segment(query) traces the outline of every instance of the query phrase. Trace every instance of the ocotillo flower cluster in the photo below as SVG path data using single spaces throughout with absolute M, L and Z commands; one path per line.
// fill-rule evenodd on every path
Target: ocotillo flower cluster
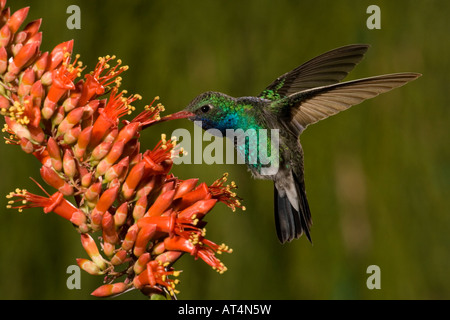
M 20 146 L 26 153 L 34 155 L 42 164 L 40 174 L 44 182 L 55 190 L 51 195 L 38 184 L 46 195 L 36 195 L 25 190 L 17 189 L 9 194 L 9 208 L 23 209 L 33 207 L 42 207 L 45 213 L 53 212 L 71 222 L 81 235 L 81 243 L 90 258 L 77 259 L 78 265 L 90 274 L 104 276 L 104 284 L 91 293 L 96 296 L 109 296 L 137 288 L 146 294 L 174 295 L 178 272 L 171 266 L 184 252 L 199 258 L 221 273 L 227 269 L 214 254 L 232 251 L 225 244 L 218 245 L 205 238 L 205 216 L 219 200 L 231 208 L 242 207 L 234 192 L 235 184 L 225 185 L 226 175 L 209 186 L 194 179 L 181 180 L 171 174 L 172 158 L 182 151 L 176 147 L 176 139 L 162 135 L 160 142 L 151 150 L 141 152 L 139 138 L 141 129 L 159 121 L 163 106 L 155 103 L 156 98 L 138 115 L 130 121 L 119 119 L 135 110 L 131 104 L 142 97 L 120 91 L 121 74 L 128 68 L 113 56 L 101 57 L 93 71 L 82 76 L 85 68 L 77 56 L 72 57 L 73 41 L 61 43 L 50 52 L 40 52 L 42 33 L 38 31 L 42 20 L 31 21 L 19 32 L 30 8 L 24 8 L 11 14 L 5 0 L 0 0 L 0 111 L 5 120 L 6 143 Z

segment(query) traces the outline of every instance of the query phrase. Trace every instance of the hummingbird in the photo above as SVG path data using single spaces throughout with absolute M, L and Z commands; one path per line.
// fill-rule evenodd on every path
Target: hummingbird
M 249 163 L 249 153 L 254 152 L 246 145 L 237 145 L 236 138 L 234 142 L 235 146 L 244 158 L 253 177 L 257 179 L 268 179 L 274 181 L 274 210 L 276 231 L 279 241 L 283 244 L 299 237 L 304 233 L 311 243 L 311 231 L 312 222 L 310 209 L 306 194 L 304 174 L 304 156 L 299 137 L 308 126 L 385 92 L 392 90 L 418 78 L 422 74 L 409 72 L 388 74 L 359 79 L 345 82 L 341 82 L 347 75 L 363 58 L 370 45 L 363 44 L 354 44 L 337 48 L 322 54 L 277 78 L 257 96 L 233 97 L 223 93 L 211 91 L 203 93 L 194 98 L 184 110 L 162 118 L 163 121 L 184 118 L 200 123 L 204 130 L 213 129 L 224 136 L 227 130 L 245 130 L 275 129 L 279 131 L 278 169 L 274 174 L 262 174 L 262 159 Z M 269 138 L 266 143 L 272 143 Z

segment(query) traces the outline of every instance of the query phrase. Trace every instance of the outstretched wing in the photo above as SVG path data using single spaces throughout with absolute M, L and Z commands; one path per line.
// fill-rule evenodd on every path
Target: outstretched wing
M 318 87 L 334 84 L 342 80 L 362 59 L 370 45 L 355 44 L 357 45 L 350 45 L 338 48 L 325 53 L 312 59 L 293 70 L 279 77 L 262 92 L 258 97 L 274 101 L 288 96 L 294 93 Z
M 288 96 L 289 100 L 287 104 L 290 108 L 290 118 L 291 122 L 296 129 L 300 133 L 309 125 L 345 110 L 352 106 L 374 97 L 380 94 L 401 86 L 420 77 L 422 74 L 414 73 L 396 73 L 355 80 L 312 89 Z

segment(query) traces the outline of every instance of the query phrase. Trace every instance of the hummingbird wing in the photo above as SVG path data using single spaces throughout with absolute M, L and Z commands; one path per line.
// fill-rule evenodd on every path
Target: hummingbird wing
M 288 101 L 281 103 L 290 107 L 288 115 L 297 134 L 300 134 L 307 126 L 347 109 L 366 100 L 393 89 L 404 85 L 409 82 L 414 80 L 421 76 L 421 74 L 415 73 L 396 73 L 355 80 L 312 89 L 297 93 L 287 97 Z
M 274 101 L 292 94 L 298 92 L 313 88 L 337 83 L 343 79 L 362 59 L 370 45 L 357 44 L 344 46 L 327 52 L 312 59 L 291 71 L 279 77 L 266 88 L 258 97 Z

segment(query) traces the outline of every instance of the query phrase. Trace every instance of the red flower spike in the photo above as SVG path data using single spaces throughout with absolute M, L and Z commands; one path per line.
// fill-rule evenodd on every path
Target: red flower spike
M 137 221 L 142 218 L 145 214 L 147 208 L 148 202 L 147 197 L 142 197 L 138 199 L 134 207 L 133 212 L 133 218 Z
M 103 271 L 106 267 L 106 263 L 104 258 L 102 257 L 94 240 L 90 235 L 86 234 L 81 234 L 81 242 L 83 247 L 89 256 L 96 265 Z
M 95 263 L 90 260 L 86 259 L 77 258 L 76 260 L 79 267 L 83 270 L 87 272 L 92 275 L 100 275 L 104 274 L 104 270 L 103 272 Z
M 7 22 L 7 24 L 9 28 L 13 34 L 17 32 L 21 25 L 24 21 L 28 15 L 29 7 L 25 7 L 17 11 L 11 16 Z
M 147 225 L 139 230 L 135 243 L 133 251 L 134 255 L 138 257 L 145 253 L 148 243 L 150 240 L 154 235 L 156 231 L 156 226 L 154 225 Z
M 133 267 L 133 270 L 137 275 L 144 271 L 146 269 L 147 265 L 151 258 L 150 253 L 147 252 L 147 253 L 142 254 L 135 263 Z
M 57 171 L 62 171 L 63 165 L 61 157 L 61 152 L 57 143 L 51 136 L 48 140 L 47 145 L 47 150 L 51 159 L 52 164 L 53 168 Z
M 117 233 L 115 229 L 114 220 L 113 216 L 107 211 L 103 214 L 102 222 L 103 236 L 103 240 L 109 243 L 114 244 L 118 242 L 119 238 Z
M 77 144 L 74 147 L 74 155 L 78 160 L 82 159 L 86 151 L 86 149 L 89 143 L 92 131 L 92 126 L 83 129 L 78 138 Z
M 116 211 L 114 215 L 114 224 L 116 228 L 118 228 L 125 224 L 128 214 L 128 202 L 124 202 Z
M 135 189 L 140 182 L 144 174 L 145 167 L 145 163 L 143 162 L 139 162 L 141 163 L 136 164 L 130 171 L 122 187 L 122 193 L 125 199 L 128 200 L 133 196 Z
M 175 195 L 174 196 L 174 200 L 175 200 L 183 196 L 187 193 L 193 190 L 197 184 L 199 179 L 195 178 L 194 179 L 190 179 L 183 181 L 177 186 Z
M 92 292 L 97 296 L 108 296 L 136 288 L 146 295 L 176 293 L 174 276 L 179 274 L 169 267 L 186 252 L 204 261 L 220 272 L 227 270 L 216 257 L 215 253 L 232 252 L 224 245 L 218 245 L 206 239 L 203 218 L 219 200 L 232 208 L 242 207 L 234 191 L 235 185 L 226 186 L 224 177 L 208 187 L 205 183 L 198 185 L 198 179 L 180 180 L 170 173 L 175 155 L 180 152 L 175 139 L 167 140 L 165 134 L 152 150 L 140 151 L 140 131 L 155 123 L 192 116 L 186 112 L 160 117 L 164 107 L 160 104 L 153 106 L 156 99 L 131 121 L 119 121 L 121 117 L 135 109 L 130 105 L 141 96 L 119 91 L 121 73 L 127 69 L 118 59 L 117 65 L 109 66 L 115 57 L 100 58 L 93 72 L 80 79 L 83 68 L 77 57 L 71 63 L 72 41 L 61 43 L 50 52 L 39 53 L 43 33 L 39 32 L 41 20 L 30 22 L 19 32 L 28 10 L 23 8 L 11 16 L 5 0 L 0 0 L 0 74 L 5 84 L 0 100 L 0 115 L 4 116 L 7 124 L 4 131 L 8 134 L 7 143 L 18 145 L 27 153 L 31 153 L 42 163 L 41 174 L 46 183 L 58 189 L 53 195 L 39 196 L 19 190 L 10 196 L 15 197 L 8 206 L 17 208 L 42 207 L 45 213 L 52 211 L 71 222 L 82 235 L 82 242 L 91 259 L 76 259 L 81 268 L 92 274 L 104 274 L 107 284 Z M 85 234 L 101 231 L 98 243 Z M 73 194 L 76 206 L 64 198 Z M 123 276 L 123 282 L 113 283 Z M 108 92 L 104 99 L 98 98 Z
M 42 166 L 40 170 L 41 176 L 47 184 L 57 189 L 63 194 L 63 195 L 68 196 L 72 195 L 74 192 L 73 187 L 67 183 L 52 169 L 48 167 L 44 166 Z
M 162 214 L 171 204 L 175 193 L 175 190 L 169 190 L 158 197 L 153 204 L 149 209 L 145 215 L 147 217 L 158 216 Z
M 104 285 L 101 286 L 92 292 L 91 295 L 98 297 L 107 297 L 113 295 L 119 294 L 125 291 L 130 286 L 126 284 L 121 282 L 121 283 L 108 284 Z
M 126 250 L 127 251 L 132 249 L 136 241 L 139 230 L 139 228 L 137 224 L 133 224 L 128 230 L 122 243 L 122 249 Z
M 110 261 L 112 265 L 120 265 L 126 262 L 128 257 L 128 254 L 126 250 L 120 249 L 122 250 L 117 251 L 111 259 Z

